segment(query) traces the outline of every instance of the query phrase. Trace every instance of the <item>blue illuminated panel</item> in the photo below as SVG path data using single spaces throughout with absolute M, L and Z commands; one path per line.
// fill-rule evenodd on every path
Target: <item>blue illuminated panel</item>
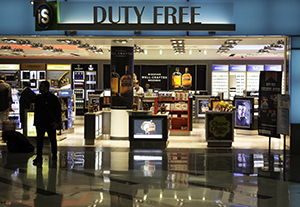
M 265 71 L 273 71 L 278 72 L 282 71 L 282 66 L 280 65 L 265 65 Z
M 246 65 L 230 65 L 230 71 L 236 72 L 239 71 L 246 71 Z
M 213 65 L 212 71 L 220 71 L 218 72 L 223 71 L 228 71 L 229 69 L 228 65 Z
M 264 66 L 262 65 L 248 65 L 248 71 L 255 72 L 264 71 Z

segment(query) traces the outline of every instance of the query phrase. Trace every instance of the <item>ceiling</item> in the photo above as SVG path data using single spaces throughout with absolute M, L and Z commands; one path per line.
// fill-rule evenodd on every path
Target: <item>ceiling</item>
M 284 36 L 268 37 L 263 36 L 251 37 L 233 37 L 229 36 L 225 37 L 219 37 L 215 36 L 211 37 L 128 37 L 109 37 L 57 36 L 0 36 L 0 59 L 30 59 L 41 58 L 46 59 L 50 58 L 61 59 L 110 59 L 110 48 L 113 40 L 132 40 L 137 45 L 143 49 L 145 53 L 134 53 L 134 60 L 206 60 L 213 60 L 217 59 L 221 60 L 232 59 L 240 59 L 244 58 L 255 60 L 270 60 L 274 59 L 279 60 L 284 60 L 284 47 L 268 50 L 268 53 L 258 53 L 259 50 L 269 46 L 274 43 L 278 43 L 279 40 L 284 41 Z M 79 48 L 78 45 L 71 45 L 58 41 L 59 39 L 66 40 L 78 40 L 83 44 L 89 44 L 90 47 L 94 45 L 97 49 L 101 48 L 103 50 L 103 54 L 96 54 L 91 51 L 87 51 L 86 48 Z M 175 54 L 170 40 L 184 40 L 185 46 L 185 54 Z M 226 40 L 241 40 L 226 53 L 217 53 L 218 50 Z M 62 49 L 63 52 L 59 52 L 47 51 L 42 48 L 34 48 L 31 46 L 35 43 L 36 44 L 40 43 L 44 46 L 51 46 L 55 49 Z M 26 41 L 26 40 L 30 41 L 30 45 L 21 45 L 20 40 Z M 12 50 L 22 48 L 23 54 Z M 7 42 L 11 39 L 19 41 L 19 43 Z M 9 51 L 2 48 L 6 46 L 11 46 Z

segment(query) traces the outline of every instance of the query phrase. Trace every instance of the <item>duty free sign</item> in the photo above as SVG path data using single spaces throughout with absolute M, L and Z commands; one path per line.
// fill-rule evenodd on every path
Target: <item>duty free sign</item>
M 58 16 L 58 30 L 157 30 L 192 31 L 235 31 L 235 24 L 233 24 L 233 3 L 227 2 L 169 2 L 164 3 L 160 2 L 145 2 L 141 1 L 137 2 L 127 2 L 123 1 L 113 2 L 115 1 L 107 2 L 98 1 L 92 2 L 67 2 L 57 2 Z

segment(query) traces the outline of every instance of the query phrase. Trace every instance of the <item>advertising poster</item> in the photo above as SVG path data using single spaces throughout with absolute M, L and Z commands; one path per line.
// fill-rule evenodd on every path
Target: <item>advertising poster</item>
M 278 105 L 277 124 L 277 132 L 278 134 L 289 135 L 289 123 L 290 123 L 289 119 L 290 99 L 289 95 L 285 95 L 279 94 L 278 97 Z
M 199 109 L 199 115 L 202 114 L 204 115 L 206 111 L 209 111 L 209 100 L 199 100 L 199 105 L 198 103 Z
M 167 72 L 167 66 L 163 65 L 143 65 L 142 67 L 141 80 L 141 84 L 139 84 L 143 87 L 144 91 L 147 91 L 147 89 L 162 90 L 167 90 L 167 83 L 168 79 Z
M 111 47 L 111 64 L 110 71 L 111 93 L 111 109 L 131 109 L 133 102 L 133 69 L 134 65 L 133 60 L 133 47 Z
M 233 141 L 234 135 L 233 121 L 233 117 L 234 113 L 230 113 L 214 112 L 207 112 L 206 115 L 206 141 L 229 141 L 229 142 Z
M 246 100 L 238 99 L 240 100 L 235 100 L 235 106 L 237 110 L 235 112 L 235 127 L 246 128 L 250 128 L 250 124 L 252 123 L 252 116 L 251 111 L 252 107 L 251 102 L 250 100 Z
M 260 74 L 259 100 L 259 106 L 258 129 L 259 135 L 278 138 L 281 136 L 277 132 L 277 112 L 278 96 L 281 92 L 282 72 L 271 72 L 262 71 Z
M 184 66 L 180 65 L 182 66 L 171 66 L 169 71 L 169 75 L 170 79 L 169 82 L 170 90 L 178 89 L 189 90 L 195 90 L 195 66 Z
M 136 139 L 150 139 L 148 138 L 155 139 L 161 139 L 163 138 L 162 131 L 162 120 L 145 120 L 135 119 L 134 122 L 134 131 L 133 138 Z

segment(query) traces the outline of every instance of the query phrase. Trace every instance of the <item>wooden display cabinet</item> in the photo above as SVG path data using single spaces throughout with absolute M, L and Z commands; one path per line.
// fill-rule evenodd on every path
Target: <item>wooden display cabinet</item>
M 169 123 L 170 131 L 180 131 L 184 132 L 185 131 L 187 132 L 192 131 L 192 98 L 188 98 L 184 100 L 176 99 L 176 101 L 174 97 L 170 97 L 166 98 L 155 98 L 154 105 L 154 114 L 156 114 L 160 111 L 160 107 L 163 102 L 166 106 L 166 109 L 169 113 L 169 117 L 168 119 Z

